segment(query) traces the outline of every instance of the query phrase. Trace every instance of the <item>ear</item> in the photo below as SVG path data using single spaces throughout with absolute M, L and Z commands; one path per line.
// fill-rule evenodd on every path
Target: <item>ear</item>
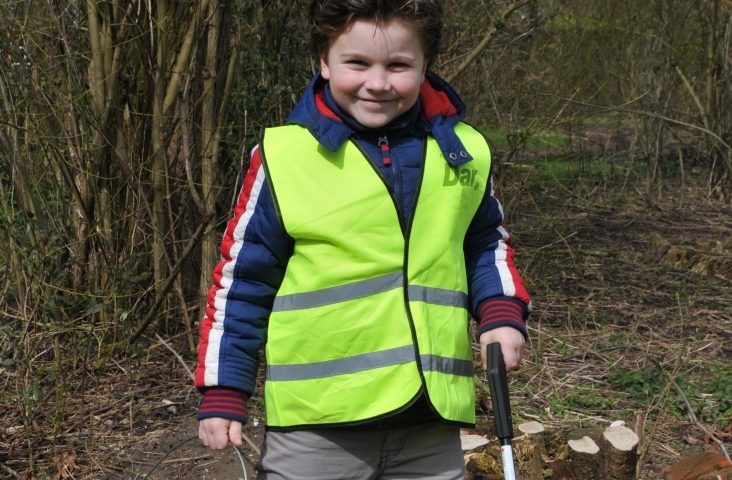
M 426 74 L 426 72 L 431 64 L 433 59 L 431 58 L 427 58 L 424 63 L 422 71 L 422 76 L 424 81 Z
M 322 53 L 318 56 L 320 57 L 320 61 L 321 75 L 325 80 L 329 80 L 329 69 L 327 61 L 327 54 L 322 54 Z

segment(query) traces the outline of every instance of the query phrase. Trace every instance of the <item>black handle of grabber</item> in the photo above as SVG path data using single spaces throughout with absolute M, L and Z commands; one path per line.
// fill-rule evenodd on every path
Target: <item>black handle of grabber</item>
M 509 396 L 506 370 L 500 343 L 496 342 L 487 345 L 487 378 L 490 390 L 497 435 L 501 443 L 501 450 L 504 476 L 505 480 L 515 480 L 515 475 L 511 442 L 513 435 L 513 430 Z
M 500 440 L 509 439 L 514 437 L 512 422 L 506 369 L 503 359 L 500 342 L 492 343 L 487 346 L 487 376 L 491 397 L 496 428 L 497 436 Z

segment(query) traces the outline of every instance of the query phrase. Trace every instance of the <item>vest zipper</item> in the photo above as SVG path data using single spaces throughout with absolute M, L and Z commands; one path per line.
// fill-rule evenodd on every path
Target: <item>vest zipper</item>
M 429 406 L 436 415 L 440 418 L 442 417 L 434 406 L 430 398 L 423 369 L 417 336 L 416 328 L 409 303 L 408 282 L 409 250 L 410 245 L 412 225 L 415 217 L 422 186 L 426 166 L 427 138 L 425 135 L 422 142 L 422 147 L 419 178 L 417 184 L 411 213 L 407 221 L 405 237 L 405 247 L 403 265 L 404 291 L 404 304 L 412 335 L 416 361 L 421 379 L 425 397 Z
M 387 180 L 377 166 L 375 162 L 365 149 L 360 145 L 356 139 L 352 139 L 352 144 L 358 149 L 375 172 L 382 181 L 388 193 L 392 199 L 398 218 L 401 230 L 404 236 L 406 236 L 406 223 L 396 194 Z
M 386 134 L 384 133 L 378 140 L 378 144 L 381 148 L 383 165 L 389 167 L 390 169 L 392 180 L 392 187 L 400 209 L 403 207 L 402 202 L 403 202 L 401 178 L 398 162 L 392 162 L 390 147 Z
M 404 305 L 411 332 L 417 366 L 422 385 L 420 391 L 424 394 L 428 404 L 432 411 L 440 418 L 442 417 L 434 406 L 427 390 L 423 368 L 420 355 L 415 324 L 409 304 L 408 285 L 408 279 L 409 245 L 413 220 L 416 213 L 417 205 L 423 180 L 425 168 L 427 144 L 427 137 L 425 136 L 422 143 L 422 147 L 420 167 L 420 175 L 418 181 L 410 217 L 405 222 L 397 196 L 374 162 L 369 160 L 371 158 L 365 149 L 355 140 L 352 142 L 364 156 L 384 184 L 393 201 L 404 237 L 405 245 L 404 258 L 402 270 L 404 281 Z M 419 393 L 410 403 L 414 402 L 419 397 Z M 381 137 L 378 142 L 381 146 Z M 387 137 L 382 137 L 385 142 Z
M 381 148 L 383 165 L 387 166 L 391 164 L 390 149 L 387 137 L 386 138 L 386 134 L 378 139 L 378 144 Z

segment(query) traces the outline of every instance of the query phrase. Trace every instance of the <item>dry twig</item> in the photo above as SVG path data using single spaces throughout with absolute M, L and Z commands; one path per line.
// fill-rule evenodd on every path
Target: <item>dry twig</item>
M 259 448 L 255 445 L 249 437 L 243 433 L 242 432 L 242 437 L 245 441 L 254 451 L 258 456 L 261 456 L 261 452 Z
M 196 379 L 194 375 L 183 359 L 165 340 L 156 333 L 157 338 L 167 349 L 173 353 L 175 357 L 179 360 L 189 375 L 192 381 Z
M 2 463 L 0 463 L 0 469 L 4 470 L 6 472 L 11 475 L 15 478 L 19 479 L 21 478 L 19 474 Z

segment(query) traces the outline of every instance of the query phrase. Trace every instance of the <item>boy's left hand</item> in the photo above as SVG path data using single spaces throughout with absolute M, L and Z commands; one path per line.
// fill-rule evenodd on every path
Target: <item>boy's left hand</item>
M 486 353 L 488 344 L 496 342 L 500 343 L 504 361 L 507 371 L 518 371 L 520 368 L 520 364 L 523 354 L 525 340 L 521 332 L 515 328 L 508 326 L 503 326 L 487 331 L 480 336 L 481 356 L 482 363 L 484 370 L 487 370 L 487 357 Z

